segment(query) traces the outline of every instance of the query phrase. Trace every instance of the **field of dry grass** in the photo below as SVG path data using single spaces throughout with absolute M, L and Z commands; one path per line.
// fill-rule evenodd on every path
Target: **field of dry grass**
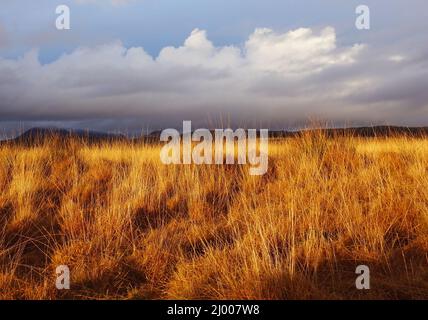
M 199 298 L 218 299 L 428 299 L 428 140 L 404 137 L 367 139 L 350 137 L 327 138 L 316 132 L 298 138 L 270 141 L 269 172 L 263 176 L 250 176 L 246 165 L 200 166 L 162 165 L 159 159 L 160 146 L 122 143 L 88 145 L 74 140 L 58 141 L 52 140 L 37 146 L 4 145 L 0 147 L 0 299 L 195 299 Z M 362 264 L 369 265 L 371 273 L 371 290 L 355 290 L 355 267 Z M 71 272 L 71 290 L 56 290 L 55 285 L 55 267 L 68 264 Z

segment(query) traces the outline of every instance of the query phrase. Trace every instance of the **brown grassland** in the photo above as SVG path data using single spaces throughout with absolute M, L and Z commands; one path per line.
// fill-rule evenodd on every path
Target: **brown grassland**
M 360 138 L 351 136 L 328 138 L 321 133 L 311 132 L 296 138 L 272 140 L 269 145 L 269 171 L 263 176 L 250 176 L 246 165 L 201 166 L 163 165 L 159 159 L 160 145 L 120 142 L 89 144 L 73 139 L 51 139 L 40 145 L 29 146 L 10 144 L 0 145 L 0 299 L 343 299 L 428 299 L 428 139 L 401 136 L 385 138 Z M 371 290 L 355 290 L 355 267 L 362 264 L 370 266 Z M 57 290 L 55 268 L 59 265 L 68 265 L 71 272 L 71 290 Z

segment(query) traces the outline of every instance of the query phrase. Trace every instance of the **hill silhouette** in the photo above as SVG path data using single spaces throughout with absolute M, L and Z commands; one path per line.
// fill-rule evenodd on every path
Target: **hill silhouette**
M 53 139 L 57 138 L 62 139 L 71 138 L 75 138 L 89 143 L 93 143 L 107 141 L 114 141 L 127 140 L 126 136 L 119 134 L 114 134 L 102 132 L 86 130 L 72 129 L 44 128 L 32 128 L 15 138 L 4 142 L 30 145 L 39 144 L 49 139 Z
M 33 145 L 42 143 L 48 139 L 57 138 L 63 139 L 70 138 L 75 138 L 88 143 L 97 143 L 109 141 L 111 142 L 120 141 L 126 141 L 134 143 L 145 142 L 160 142 L 161 129 L 149 134 L 134 138 L 130 138 L 125 135 L 102 132 L 97 131 L 73 129 L 47 128 L 33 128 L 26 131 L 16 138 L 4 141 L 1 143 L 9 143 L 29 145 Z M 389 126 L 376 126 L 370 127 L 335 128 L 307 129 L 294 131 L 280 130 L 273 130 L 269 131 L 269 138 L 277 138 L 275 139 L 298 137 L 305 133 L 312 131 L 317 131 L 328 137 L 348 136 L 374 138 L 375 137 L 407 136 L 420 137 L 428 137 L 428 127 L 411 127 Z
M 407 135 L 408 136 L 421 137 L 428 136 L 428 127 L 413 127 L 391 126 L 368 126 L 364 127 L 336 128 L 306 129 L 295 131 L 270 131 L 268 136 L 272 138 L 291 137 L 296 137 L 306 132 L 316 130 L 320 132 L 328 137 L 347 136 L 351 135 L 357 137 L 386 137 Z

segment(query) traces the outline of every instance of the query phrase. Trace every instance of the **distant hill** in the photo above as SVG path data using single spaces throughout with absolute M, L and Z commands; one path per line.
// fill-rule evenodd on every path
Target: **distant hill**
M 389 126 L 374 126 L 370 127 L 361 127 L 339 128 L 304 129 L 295 131 L 279 130 L 269 130 L 269 138 L 285 138 L 296 137 L 305 133 L 316 131 L 321 133 L 329 137 L 344 136 L 369 137 L 384 137 L 400 135 L 419 136 L 428 136 L 428 127 L 411 127 Z M 157 130 L 141 138 L 150 139 L 160 140 L 161 130 Z M 212 135 L 214 135 L 214 130 L 210 130 Z
M 124 135 L 107 133 L 95 131 L 71 129 L 43 128 L 33 128 L 14 138 L 0 143 L 14 143 L 28 145 L 33 145 L 43 143 L 46 139 L 59 138 L 76 138 L 89 143 L 97 143 L 107 141 L 128 141 L 132 143 L 137 143 L 141 142 L 154 143 L 159 142 L 161 131 L 159 130 L 136 138 L 130 139 Z M 366 137 L 385 137 L 401 135 L 406 135 L 416 137 L 428 137 L 428 127 L 410 127 L 388 126 L 374 126 L 372 127 L 336 128 L 316 129 L 308 129 L 295 131 L 277 130 L 273 130 L 269 131 L 269 138 L 288 138 L 297 137 L 305 133 L 313 131 L 318 131 L 329 137 L 345 136 Z
M 428 136 L 428 127 L 411 127 L 389 126 L 374 126 L 370 127 L 361 127 L 339 128 L 304 129 L 295 131 L 279 130 L 269 130 L 269 138 L 283 138 L 296 137 L 305 133 L 313 131 L 317 131 L 330 137 L 349 135 L 359 137 L 385 137 L 398 135 L 421 136 Z M 159 141 L 162 130 L 158 130 L 136 139 L 155 140 Z M 210 130 L 212 135 L 214 135 L 214 130 Z
M 423 136 L 428 136 L 428 127 L 411 127 L 389 126 L 374 126 L 370 127 L 362 127 L 340 128 L 336 128 L 316 129 L 319 131 L 329 137 L 343 136 L 368 137 L 385 137 L 401 135 L 405 135 L 418 137 Z M 290 137 L 295 137 L 300 135 L 306 132 L 315 131 L 315 129 L 305 129 L 307 130 L 291 131 L 269 131 L 269 137 L 273 138 Z
M 75 138 L 91 143 L 105 141 L 114 141 L 125 140 L 127 139 L 124 135 L 107 133 L 87 130 L 69 129 L 45 128 L 33 128 L 26 131 L 22 134 L 15 138 L 3 142 L 10 143 L 15 143 L 28 145 L 32 145 L 42 143 L 48 139 L 63 138 Z

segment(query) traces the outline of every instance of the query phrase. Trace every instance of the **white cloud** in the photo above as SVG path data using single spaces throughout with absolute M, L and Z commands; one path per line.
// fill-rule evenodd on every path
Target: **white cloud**
M 423 88 L 418 89 L 427 69 L 426 64 L 404 69 L 398 63 L 396 69 L 370 56 L 364 45 L 339 46 L 334 29 L 329 27 L 318 32 L 303 28 L 281 34 L 269 29 L 257 29 L 242 46 L 227 46 L 217 47 L 209 40 L 204 30 L 195 29 L 180 48 L 165 47 L 156 58 L 151 56 L 140 47 L 127 49 L 119 42 L 91 48 L 80 48 L 47 65 L 40 65 L 36 51 L 32 51 L 19 60 L 0 59 L 0 115 L 3 119 L 54 120 L 81 120 L 91 118 L 116 119 L 142 119 L 146 123 L 151 121 L 163 126 L 170 125 L 188 119 L 202 122 L 218 116 L 230 116 L 232 122 L 259 122 L 268 125 L 285 125 L 290 122 L 303 120 L 313 116 L 323 117 L 333 121 L 401 121 L 428 120 L 426 116 L 427 107 Z M 404 89 L 415 79 L 415 84 L 410 97 Z M 404 111 L 408 118 L 403 118 Z
M 353 63 L 360 50 L 362 50 L 364 46 L 356 45 L 350 48 L 338 49 L 336 46 L 336 34 L 333 28 L 328 27 L 321 31 L 319 35 L 314 34 L 312 29 L 302 28 L 283 34 L 278 34 L 269 29 L 257 29 L 247 42 L 246 47 L 247 56 L 250 63 L 260 70 L 271 71 L 279 71 L 292 74 L 296 73 L 298 74 L 316 72 L 321 71 L 330 66 Z
M 391 55 L 393 56 L 389 56 L 388 58 L 390 61 L 399 63 L 404 61 L 405 59 L 405 57 L 401 55 Z

